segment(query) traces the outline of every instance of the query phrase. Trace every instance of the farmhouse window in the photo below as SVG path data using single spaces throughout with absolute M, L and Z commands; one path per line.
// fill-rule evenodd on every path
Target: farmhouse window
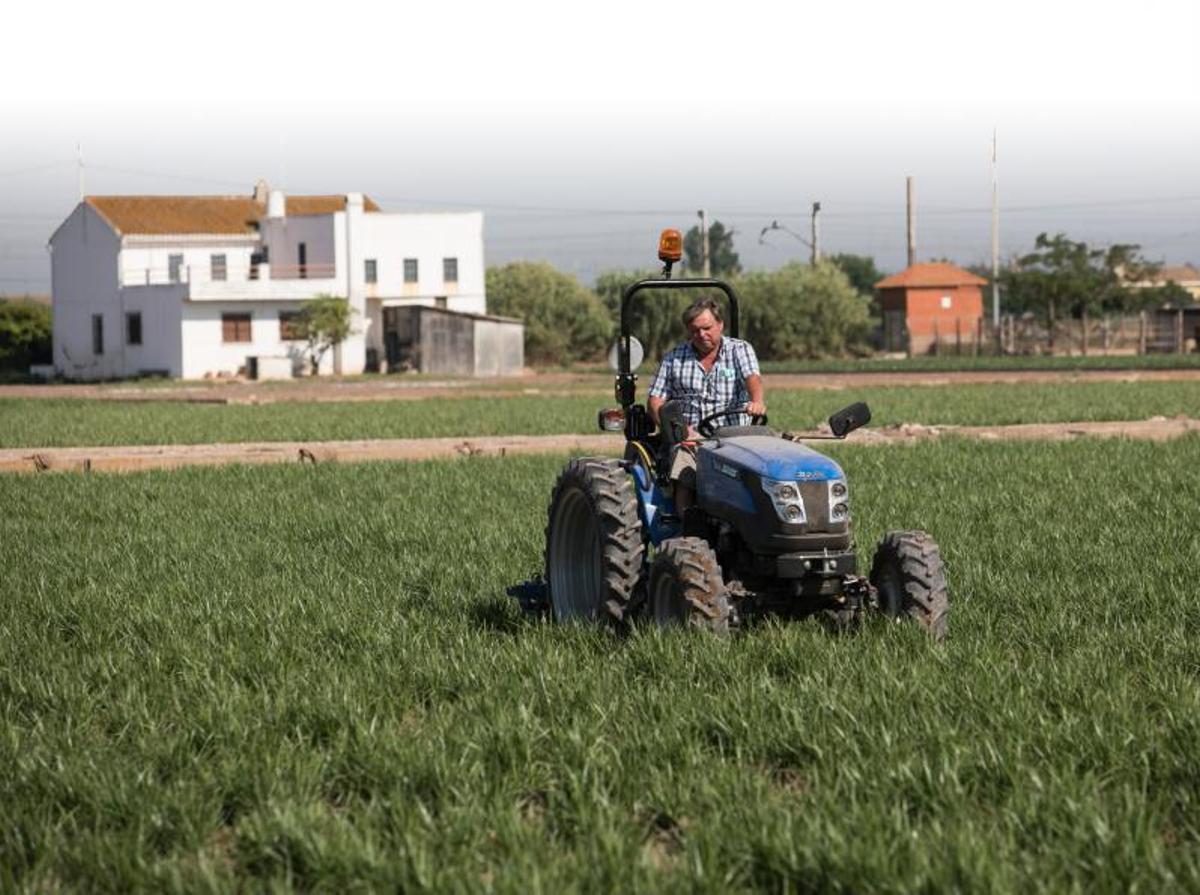
M 412 258 L 405 258 L 403 263 L 404 279 L 404 283 L 418 283 L 418 259 Z
M 377 263 L 376 259 L 365 259 L 364 264 L 364 278 L 366 283 L 377 283 Z
M 301 241 L 298 245 L 298 276 L 302 279 L 307 278 L 307 244 Z
M 127 312 L 126 317 L 126 344 L 133 346 L 138 346 L 142 345 L 142 316 L 140 312 Z
M 103 355 L 104 349 L 103 316 L 100 314 L 92 314 L 92 333 L 93 353 L 96 355 Z
M 281 341 L 302 341 L 303 337 L 300 331 L 300 324 L 301 312 L 297 311 L 279 311 L 279 337 Z
M 252 315 L 248 313 L 224 313 L 222 317 L 222 341 L 226 343 L 246 343 L 252 341 L 251 332 L 251 325 Z
M 458 263 L 456 257 L 443 258 L 443 278 L 445 283 L 457 283 L 458 279 Z
M 171 254 L 168 258 L 168 274 L 169 282 L 173 283 L 177 283 L 181 282 L 181 275 L 183 259 L 183 254 Z
M 211 273 L 211 279 L 214 281 L 225 281 L 227 278 L 227 258 L 225 254 L 212 254 L 210 259 Z

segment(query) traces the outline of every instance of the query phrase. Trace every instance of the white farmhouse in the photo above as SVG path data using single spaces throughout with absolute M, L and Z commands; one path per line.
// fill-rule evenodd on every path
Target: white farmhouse
M 354 321 L 352 336 L 325 357 L 321 372 L 359 373 L 392 360 L 407 316 L 389 308 L 421 304 L 476 316 L 485 314 L 483 213 L 385 213 L 362 193 L 340 196 L 286 196 L 260 182 L 251 196 L 94 196 L 85 198 L 51 236 L 55 373 L 77 379 L 116 378 L 151 372 L 186 378 L 238 373 L 256 359 L 288 358 L 299 369 L 303 345 L 295 340 L 293 322 L 302 302 L 322 293 L 349 299 Z

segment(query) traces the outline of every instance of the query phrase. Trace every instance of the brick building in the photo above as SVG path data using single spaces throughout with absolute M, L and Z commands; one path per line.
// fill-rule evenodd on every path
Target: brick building
M 961 339 L 964 344 L 973 340 L 983 314 L 982 288 L 988 281 L 952 264 L 939 262 L 916 264 L 875 284 L 883 316 L 883 345 L 887 351 L 909 351 L 914 354 L 929 352 L 935 341 L 952 342 Z

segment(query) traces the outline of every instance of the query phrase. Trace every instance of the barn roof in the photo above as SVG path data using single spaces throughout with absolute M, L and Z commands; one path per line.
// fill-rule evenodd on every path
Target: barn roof
M 118 234 L 158 235 L 195 234 L 241 235 L 256 233 L 256 223 L 265 216 L 266 206 L 251 196 L 89 196 L 83 200 L 105 219 Z M 344 195 L 286 196 L 286 214 L 291 216 L 328 214 L 345 209 L 347 199 Z M 364 209 L 369 212 L 381 211 L 379 207 L 371 198 L 364 198 Z
M 987 285 L 986 280 L 952 264 L 944 262 L 932 262 L 913 265 L 901 272 L 888 277 L 874 284 L 876 289 L 915 287 L 948 287 L 966 285 Z

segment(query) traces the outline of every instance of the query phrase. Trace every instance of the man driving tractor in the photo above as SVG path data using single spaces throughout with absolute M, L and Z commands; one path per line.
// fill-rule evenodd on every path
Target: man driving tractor
M 665 355 L 648 391 L 647 409 L 650 416 L 660 429 L 665 426 L 659 414 L 667 400 L 678 402 L 682 424 L 687 425 L 686 436 L 672 447 L 670 479 L 675 483 L 674 504 L 680 514 L 693 503 L 695 488 L 695 441 L 700 437 L 695 428 L 703 418 L 729 407 L 729 425 L 745 425 L 748 417 L 766 414 L 764 389 L 754 349 L 747 341 L 723 336 L 724 324 L 720 306 L 712 298 L 702 298 L 692 303 L 681 316 L 689 338 Z

